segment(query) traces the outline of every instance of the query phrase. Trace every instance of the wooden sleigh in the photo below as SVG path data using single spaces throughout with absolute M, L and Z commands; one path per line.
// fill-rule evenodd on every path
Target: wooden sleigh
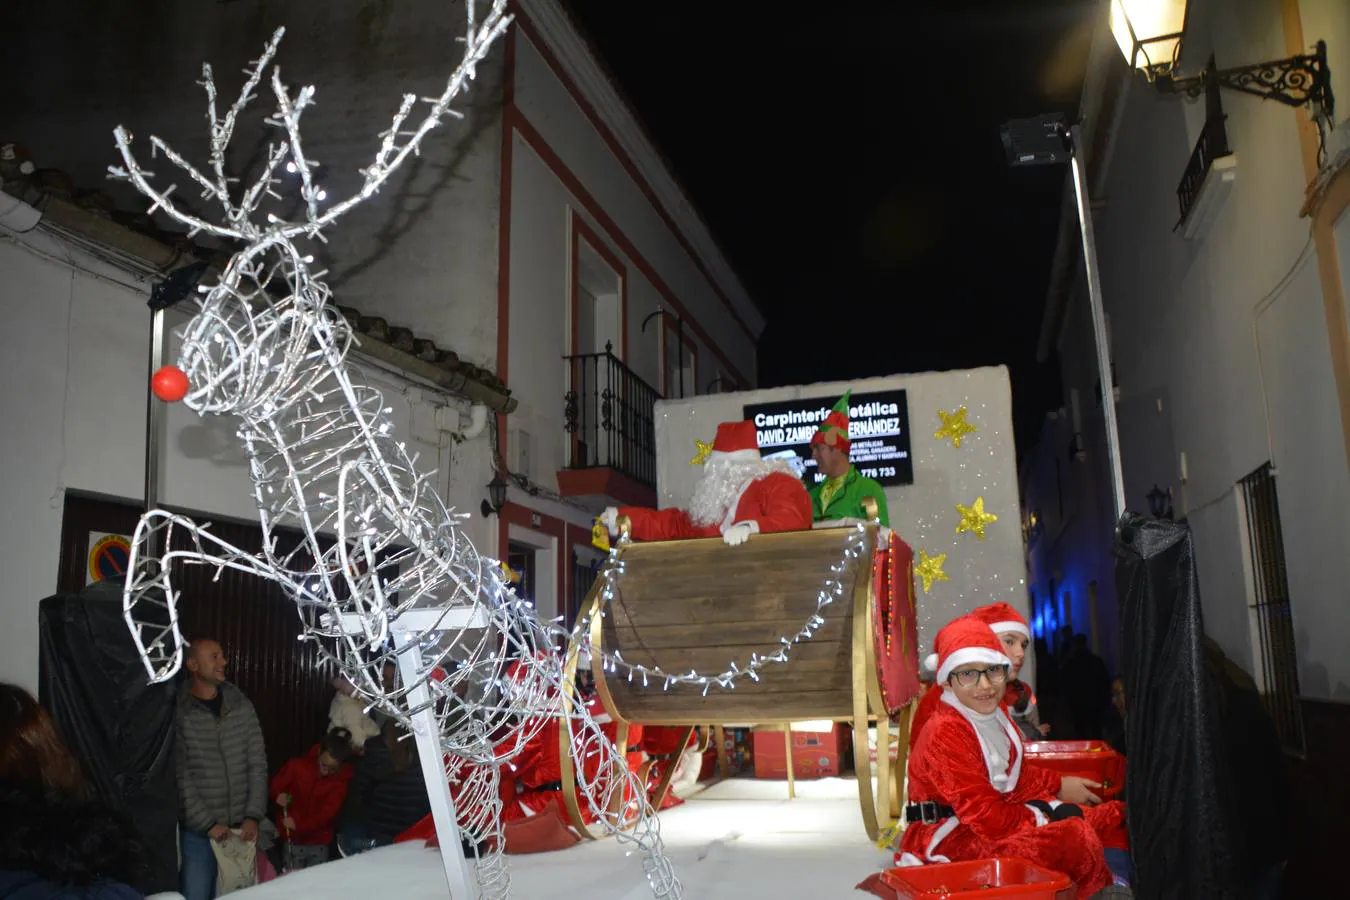
M 703 747 L 715 730 L 723 778 L 727 775 L 720 725 L 733 722 L 778 727 L 788 733 L 792 722 L 823 720 L 851 723 L 860 807 L 866 832 L 873 841 L 895 821 L 901 809 L 910 713 L 919 692 L 911 548 L 873 524 L 753 536 L 745 545 L 731 548 L 718 539 L 621 544 L 618 554 L 624 568 L 607 603 L 600 578 L 581 610 L 591 620 L 591 666 L 597 692 L 618 727 L 618 744 L 626 747 L 629 724 L 685 726 L 683 744 L 700 727 Z M 793 645 L 785 662 L 770 664 L 759 672 L 759 680 L 741 679 L 731 688 L 645 679 L 605 670 L 605 659 L 617 650 L 624 662 L 675 672 L 722 673 L 734 662 L 743 669 L 754 654 L 773 656 L 818 612 L 824 621 L 810 638 Z M 573 826 L 586 838 L 601 836 L 583 821 L 566 728 L 560 734 L 564 800 Z M 574 642 L 567 655 L 565 684 L 573 685 L 581 648 Z M 831 604 L 817 607 L 823 584 L 835 578 L 842 587 Z M 652 803 L 659 809 L 676 767 L 672 759 Z M 869 765 L 869 729 L 876 726 L 876 765 Z M 899 724 L 898 748 L 890 724 Z

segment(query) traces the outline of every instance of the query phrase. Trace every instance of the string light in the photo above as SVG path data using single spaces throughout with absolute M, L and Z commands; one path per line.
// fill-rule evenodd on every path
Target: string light
M 313 180 L 318 163 L 303 150 L 300 123 L 316 92 L 311 85 L 292 92 L 273 67 L 269 83 L 277 105 L 265 122 L 278 131 L 257 178 L 246 187 L 226 172 L 226 154 L 237 122 L 266 76 L 284 32 L 280 28 L 250 66 L 237 100 L 220 116 L 212 69 L 202 66 L 210 132 L 210 170 L 196 169 L 157 136 L 149 139 L 153 157 L 166 160 L 223 210 L 220 222 L 190 214 L 176 205 L 176 183 L 165 186 L 132 155 L 132 135 L 120 125 L 113 134 L 124 165 L 109 169 L 150 199 L 150 213 L 161 211 L 189 229 L 242 244 L 214 285 L 200 287 L 199 310 L 185 326 L 178 365 L 190 381 L 184 404 L 199 415 L 233 414 L 248 462 L 264 547 L 252 554 L 216 537 L 206 525 L 163 510 L 148 511 L 135 530 L 123 595 L 124 616 L 150 679 L 162 682 L 177 674 L 184 658 L 173 566 L 191 564 L 252 574 L 278 584 L 298 606 L 300 639 L 317 648 L 319 664 L 341 673 L 365 705 L 424 735 L 428 718 L 434 725 L 461 828 L 475 848 L 475 874 L 482 897 L 507 897 L 511 884 L 503 856 L 500 775 L 551 720 L 566 725 L 576 766 L 579 800 L 626 849 L 638 851 L 652 893 L 663 900 L 684 895 L 663 850 L 657 818 L 645 801 L 645 787 L 584 705 L 564 705 L 564 669 L 554 647 L 567 633 L 545 621 L 504 582 L 499 562 L 479 555 L 436 490 L 436 473 L 424 473 L 396 430 L 380 390 L 356 380 L 346 361 L 354 336 L 300 240 L 327 240 L 323 230 L 375 194 L 451 109 L 507 23 L 506 0 L 493 0 L 481 23 L 470 0 L 462 56 L 439 98 L 404 96 L 356 193 L 319 210 L 329 194 Z M 433 626 L 413 629 L 404 644 L 420 650 L 422 665 L 392 685 L 385 684 L 383 669 L 401 658 L 392 636 L 408 631 L 404 615 L 440 612 Z M 280 196 L 281 171 L 297 176 L 304 218 L 292 222 L 262 207 Z M 612 811 L 609 799 L 617 789 L 635 801 Z M 278 540 L 281 527 L 301 532 L 299 542 Z
M 631 680 L 639 675 L 646 687 L 649 680 L 660 681 L 665 692 L 675 685 L 687 685 L 701 688 L 704 697 L 714 688 L 730 690 L 745 678 L 758 683 L 761 672 L 770 666 L 788 664 L 792 649 L 813 638 L 826 623 L 826 610 L 837 600 L 844 599 L 846 587 L 841 577 L 851 568 L 850 561 L 859 559 L 866 548 L 866 525 L 853 525 L 840 561 L 831 566 L 831 573 L 817 593 L 816 608 L 794 635 L 779 636 L 777 649 L 768 655 L 753 651 L 744 666 L 733 659 L 722 672 L 714 674 L 697 672 L 676 673 L 657 665 L 633 664 L 622 658 L 622 651 L 617 649 L 600 653 L 603 670 Z M 630 543 L 630 538 L 624 534 L 611 550 L 600 575 L 601 581 L 599 615 L 603 618 L 618 593 L 625 568 L 621 550 Z M 588 613 L 579 619 L 571 637 L 589 652 L 596 653 L 590 642 L 592 615 Z

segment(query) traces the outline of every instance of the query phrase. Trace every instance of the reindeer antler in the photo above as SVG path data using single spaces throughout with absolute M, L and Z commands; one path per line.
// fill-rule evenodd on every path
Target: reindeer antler
M 266 69 L 271 65 L 285 31 L 278 27 L 261 55 L 244 70 L 247 80 L 223 119 L 217 115 L 217 93 L 211 65 L 203 64 L 201 83 L 207 95 L 211 140 L 210 161 L 213 177 L 204 174 L 157 136 L 150 137 L 153 157 L 161 154 L 202 188 L 202 197 L 220 202 L 224 212 L 224 223 L 213 223 L 183 210 L 172 201 L 178 184 L 159 190 L 150 184 L 156 174 L 141 166 L 131 151 L 132 134 L 119 124 L 113 134 L 125 166 L 109 166 L 109 177 L 128 180 L 151 201 L 150 213 L 160 210 L 189 228 L 189 237 L 202 232 L 243 241 L 254 241 L 266 234 L 287 238 L 303 236 L 323 238 L 321 230 L 380 190 L 393 172 L 412 154 L 418 153 L 421 141 L 447 115 L 463 118 L 449 106 L 476 75 L 476 67 L 512 20 L 505 12 L 507 0 L 492 0 L 488 14 L 479 24 L 475 11 L 475 0 L 466 0 L 466 26 L 464 54 L 439 97 L 423 98 L 429 109 L 417 127 L 409 129 L 407 120 L 419 98 L 406 94 L 388 129 L 379 135 L 382 142 L 370 166 L 360 170 L 365 180 L 357 193 L 321 211 L 318 205 L 327 197 L 314 180 L 315 161 L 306 157 L 301 144 L 300 119 L 305 109 L 314 103 L 315 86 L 303 86 L 293 98 L 280 77 L 279 67 L 273 67 L 271 85 L 278 105 L 266 124 L 286 130 L 287 140 L 270 145 L 262 172 L 235 203 L 229 187 L 239 179 L 227 176 L 225 155 L 241 112 L 250 104 Z M 300 194 L 305 203 L 306 221 L 294 222 L 269 214 L 265 225 L 251 220 L 266 196 L 281 199 L 273 187 L 280 182 L 275 171 L 285 161 L 301 179 Z
M 415 95 L 405 94 L 389 128 L 381 133 L 382 143 L 371 165 L 360 172 L 364 175 L 364 182 L 359 192 L 316 216 L 311 208 L 309 223 L 305 225 L 293 224 L 282 229 L 290 237 L 314 231 L 330 223 L 379 191 L 390 175 L 402 165 L 409 155 L 417 153 L 422 139 L 440 123 L 441 118 L 447 114 L 462 119 L 462 115 L 449 106 L 476 74 L 476 66 L 486 55 L 492 44 L 507 28 L 512 18 L 505 13 L 507 0 L 492 0 L 491 9 L 480 25 L 476 25 L 473 0 L 466 0 L 466 28 L 464 57 L 448 79 L 444 90 L 439 97 L 421 99 L 430 106 L 426 115 L 417 128 L 410 131 L 406 129 L 406 120 L 418 100 Z M 304 179 L 304 165 L 300 157 L 294 160 Z

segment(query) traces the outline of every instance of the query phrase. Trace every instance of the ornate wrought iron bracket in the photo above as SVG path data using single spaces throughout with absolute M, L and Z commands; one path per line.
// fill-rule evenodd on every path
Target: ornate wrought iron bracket
M 1208 68 L 1196 76 L 1181 78 L 1160 74 L 1155 81 L 1161 91 L 1199 97 L 1211 83 L 1297 108 L 1312 107 L 1314 112 L 1325 117 L 1328 122 L 1334 122 L 1334 100 L 1324 41 L 1318 41 L 1315 52 L 1278 60 L 1225 69 Z

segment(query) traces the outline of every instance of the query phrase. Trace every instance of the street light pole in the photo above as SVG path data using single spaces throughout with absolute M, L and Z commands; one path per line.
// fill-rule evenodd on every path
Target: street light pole
M 164 325 L 165 307 L 154 307 L 152 313 L 148 372 L 145 385 L 147 394 L 146 439 L 144 464 L 144 511 L 148 513 L 157 507 L 160 481 L 159 473 L 162 423 L 165 407 L 150 388 L 151 378 L 164 364 Z M 147 559 L 159 559 L 164 548 L 158 546 L 161 536 L 159 529 L 149 529 L 146 536 L 149 543 L 146 549 Z
M 1068 138 L 1072 152 L 1071 168 L 1075 191 L 1084 258 L 1102 397 L 1108 457 L 1114 504 L 1114 520 L 1118 520 L 1125 512 L 1125 497 L 1118 426 L 1108 338 L 1091 210 L 1086 177 L 1086 161 L 1080 126 L 1073 126 L 1069 131 Z

